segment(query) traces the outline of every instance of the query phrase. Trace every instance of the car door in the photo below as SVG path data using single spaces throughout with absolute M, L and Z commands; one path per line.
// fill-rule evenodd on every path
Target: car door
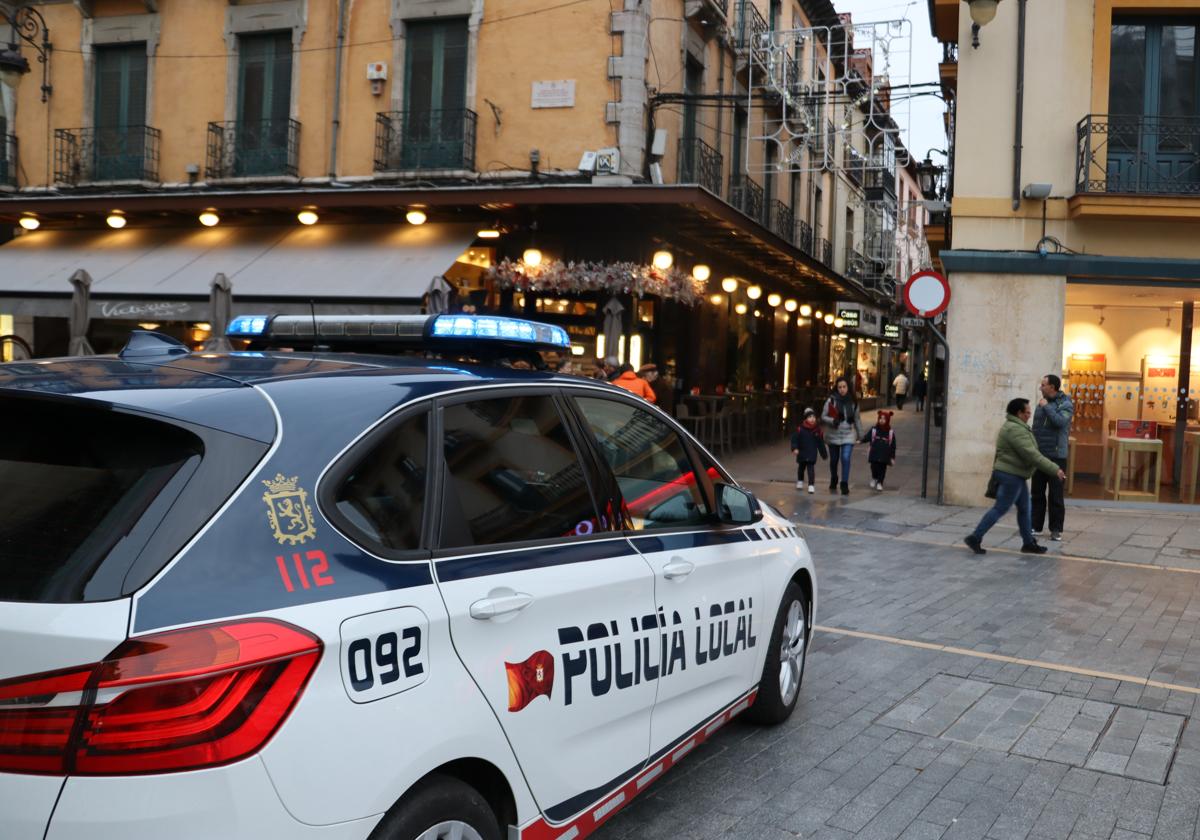
M 488 700 L 509 739 L 539 807 L 555 823 L 573 815 L 642 768 L 647 755 L 658 674 L 644 664 L 658 640 L 651 569 L 595 501 L 589 477 L 594 462 L 581 458 L 560 398 L 547 391 L 491 390 L 443 401 L 438 409 L 441 437 L 439 546 L 435 554 L 436 576 L 449 613 L 454 648 Z
M 741 528 L 718 525 L 710 514 L 711 473 L 696 470 L 681 433 L 660 415 L 624 398 L 575 394 L 572 399 L 601 456 L 614 474 L 633 527 L 629 540 L 654 570 L 656 606 L 663 618 L 662 660 L 657 700 L 651 725 L 651 754 L 658 753 L 744 695 L 757 681 L 761 650 L 769 636 L 757 544 Z

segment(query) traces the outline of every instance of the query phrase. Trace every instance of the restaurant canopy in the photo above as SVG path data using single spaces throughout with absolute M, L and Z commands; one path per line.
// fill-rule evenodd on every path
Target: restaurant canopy
M 212 279 L 221 272 L 232 282 L 235 313 L 267 303 L 282 311 L 309 306 L 307 302 L 355 304 L 355 311 L 413 311 L 436 277 L 446 273 L 476 237 L 475 225 L 322 224 L 310 226 L 222 226 L 211 228 L 127 228 L 119 230 L 40 230 L 23 235 L 0 247 L 0 311 L 21 315 L 68 316 L 72 291 L 71 277 L 82 269 L 91 279 L 92 317 L 142 317 L 158 313 L 160 317 L 206 317 Z

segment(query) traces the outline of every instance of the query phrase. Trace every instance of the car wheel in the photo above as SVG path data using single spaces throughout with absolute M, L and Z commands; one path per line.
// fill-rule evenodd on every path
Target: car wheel
M 797 702 L 805 666 L 809 637 L 809 630 L 806 599 L 800 587 L 793 581 L 786 588 L 773 629 L 755 703 L 747 712 L 747 717 L 752 721 L 765 724 L 779 724 L 790 716 Z
M 501 832 L 495 816 L 487 802 L 476 789 L 453 777 L 435 774 L 419 782 L 392 807 L 371 835 L 369 840 L 501 840 Z

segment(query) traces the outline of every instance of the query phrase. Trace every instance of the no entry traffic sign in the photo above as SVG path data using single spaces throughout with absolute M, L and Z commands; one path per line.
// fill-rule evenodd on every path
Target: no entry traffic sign
M 950 287 L 945 277 L 935 271 L 925 270 L 913 274 L 904 286 L 903 297 L 906 308 L 913 314 L 923 318 L 933 318 L 945 311 L 950 303 Z

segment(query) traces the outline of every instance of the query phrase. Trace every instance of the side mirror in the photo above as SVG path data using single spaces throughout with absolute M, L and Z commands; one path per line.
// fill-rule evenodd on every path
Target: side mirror
M 755 496 L 750 492 L 734 485 L 722 484 L 713 485 L 716 493 L 717 520 L 725 524 L 746 525 L 756 523 L 763 518 L 762 510 Z

